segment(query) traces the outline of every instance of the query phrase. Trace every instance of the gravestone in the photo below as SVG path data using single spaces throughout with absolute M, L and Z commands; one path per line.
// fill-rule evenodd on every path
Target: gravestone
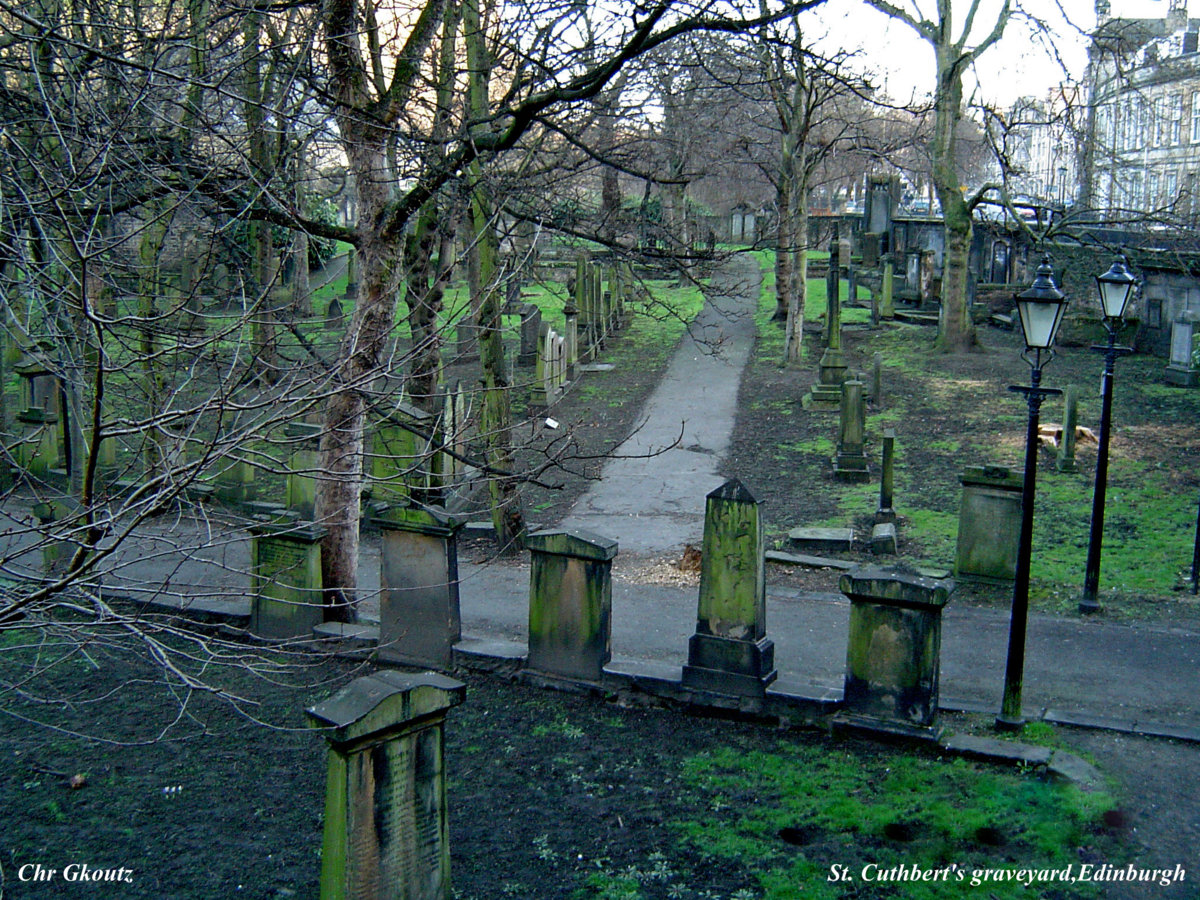
M 774 664 L 774 643 L 766 638 L 764 538 L 759 503 L 739 481 L 732 479 L 707 495 L 696 632 L 689 641 L 688 662 L 683 671 L 684 687 L 735 695 L 761 697 L 777 676 Z
M 839 439 L 834 464 L 834 477 L 839 481 L 859 483 L 868 481 L 870 477 L 865 449 L 865 400 L 862 381 L 848 380 L 841 385 L 841 409 Z
M 545 410 L 553 402 L 556 392 L 553 381 L 553 351 L 555 335 L 549 324 L 543 321 L 540 325 L 537 353 L 527 409 L 530 414 L 536 414 Z
M 582 530 L 536 531 L 526 537 L 525 545 L 531 554 L 528 668 L 553 676 L 598 683 L 611 656 L 611 566 L 619 548 L 616 541 Z
M 830 247 L 830 256 L 826 278 L 827 308 L 825 331 L 825 347 L 819 364 L 818 381 L 803 399 L 802 404 L 806 409 L 833 411 L 839 409 L 842 394 L 841 387 L 847 376 L 847 367 L 842 347 L 842 332 L 839 269 L 839 255 L 840 241 L 835 231 Z
M 429 461 L 430 445 L 436 443 L 431 437 L 436 431 L 436 417 L 425 411 L 405 403 L 398 403 L 376 427 L 373 441 L 371 462 L 372 490 L 374 499 L 384 503 L 399 501 L 414 495 L 423 496 L 439 487 L 432 483 Z
M 452 664 L 452 649 L 461 638 L 461 622 L 457 560 L 457 534 L 464 523 L 437 508 L 412 505 L 399 505 L 386 509 L 372 520 L 382 533 L 379 655 L 381 659 L 405 664 L 449 668 Z
M 18 413 L 16 417 L 21 426 L 20 440 L 15 450 L 15 456 L 18 467 L 27 477 L 36 481 L 45 481 L 53 470 L 60 466 L 59 444 L 59 420 L 57 414 L 33 406 Z
M 42 546 L 42 577 L 48 581 L 58 579 L 68 571 L 71 561 L 80 546 L 77 542 L 60 536 L 71 532 L 73 526 L 80 523 L 82 508 L 78 502 L 70 498 L 63 498 L 52 501 L 41 500 L 32 505 L 31 510 L 38 523 L 38 541 Z
M 579 353 L 579 310 L 569 298 L 563 309 L 565 320 L 565 332 L 564 336 L 565 344 L 565 380 L 572 382 L 578 378 L 580 358 Z
M 1192 387 L 1200 386 L 1200 368 L 1196 360 L 1197 342 L 1196 338 L 1200 331 L 1198 324 L 1200 313 L 1185 312 L 1172 323 L 1169 362 L 1164 372 L 1164 378 L 1167 383 L 1175 386 Z
M 884 269 L 882 277 L 881 294 L 879 309 L 879 317 L 884 320 L 891 320 L 895 318 L 894 290 L 894 263 L 889 260 L 884 263 Z
M 1064 390 L 1063 398 L 1064 404 L 1061 439 L 1055 465 L 1058 472 L 1075 472 L 1077 468 L 1076 461 L 1077 393 L 1077 389 L 1073 386 L 1067 386 Z
M 215 494 L 218 500 L 235 505 L 248 503 L 257 499 L 257 490 L 255 482 L 255 468 L 243 458 L 226 459 L 214 476 Z
M 879 506 L 875 514 L 874 520 L 875 524 L 890 523 L 896 523 L 896 514 L 894 508 L 895 433 L 895 429 L 889 428 L 883 431 L 882 442 L 882 456 Z
M 251 631 L 260 637 L 282 640 L 311 637 L 312 629 L 323 621 L 323 600 L 320 543 L 328 529 L 309 523 L 299 525 L 288 523 L 270 522 L 251 525 Z
M 535 365 L 538 357 L 539 347 L 539 337 L 541 333 L 542 321 L 541 310 L 533 304 L 525 304 L 521 309 L 520 327 L 519 334 L 520 341 L 517 362 L 518 367 L 529 367 Z
M 957 578 L 992 583 L 1014 580 L 1021 520 L 1022 476 L 1002 466 L 967 467 L 960 479 L 963 487 L 961 500 L 954 573 Z
M 447 711 L 465 700 L 465 684 L 435 673 L 412 675 L 383 670 L 355 680 L 336 695 L 306 711 L 313 725 L 324 729 L 329 743 L 320 882 L 320 900 L 451 900 L 449 840 L 444 755 L 444 722 Z
M 329 330 L 337 330 L 342 328 L 344 324 L 344 317 L 343 306 L 340 299 L 334 296 L 329 302 L 327 307 L 325 319 L 325 328 Z M 348 286 L 347 291 L 347 298 L 351 296 L 350 290 Z
M 321 440 L 321 426 L 310 422 L 289 422 L 284 430 L 292 450 L 288 455 L 287 492 L 287 507 L 303 519 L 311 520 L 317 499 L 317 480 L 318 450 Z
M 939 688 L 941 613 L 954 590 L 954 581 L 932 579 L 886 569 L 870 568 L 849 572 L 840 577 L 839 589 L 850 598 L 851 606 L 843 705 L 834 725 L 918 738 L 936 739 L 938 733 L 936 722 Z

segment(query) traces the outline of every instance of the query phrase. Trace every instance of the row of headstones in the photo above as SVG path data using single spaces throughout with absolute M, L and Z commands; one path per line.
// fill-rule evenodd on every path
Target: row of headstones
M 465 686 L 441 674 L 407 675 L 385 671 L 361 678 L 334 697 L 308 711 L 313 723 L 326 729 L 330 745 L 321 880 L 323 898 L 385 895 L 444 900 L 449 882 L 442 733 L 445 713 L 464 699 Z M 842 710 L 836 719 L 843 727 L 920 737 L 936 735 L 941 613 L 954 585 L 870 568 L 846 574 L 839 585 L 852 601 Z M 773 642 L 766 637 L 763 535 L 758 503 L 740 483 L 732 480 L 708 495 L 696 632 L 691 639 L 681 685 L 699 694 L 763 697 L 776 677 Z M 575 682 L 599 683 L 611 656 L 611 563 L 617 552 L 616 542 L 582 532 L 548 531 L 529 537 L 532 559 L 527 667 L 537 674 Z M 453 524 L 442 518 L 405 509 L 385 532 L 380 657 L 446 668 L 459 630 Z M 393 791 L 377 790 L 380 783 L 402 786 Z
M 625 325 L 633 281 L 631 270 L 625 263 L 604 267 L 584 257 L 576 260 L 575 276 L 569 287 L 571 295 L 564 307 L 564 333 L 558 334 L 543 321 L 540 309 L 531 303 L 520 307 L 520 347 L 517 359 L 518 366 L 535 368 L 530 400 L 533 408 L 544 407 L 577 376 L 580 366 L 595 359 L 610 337 Z

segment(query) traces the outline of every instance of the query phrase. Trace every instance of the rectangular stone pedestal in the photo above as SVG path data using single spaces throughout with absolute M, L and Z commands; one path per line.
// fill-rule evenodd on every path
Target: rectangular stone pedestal
M 954 589 L 953 582 L 924 578 L 883 569 L 859 569 L 841 576 L 839 588 L 852 601 L 844 689 L 843 723 L 860 727 L 873 726 L 888 734 L 930 737 L 936 730 L 940 657 L 941 611 Z
M 772 640 L 765 638 L 755 641 L 742 640 L 695 633 L 689 640 L 688 662 L 683 669 L 682 683 L 685 687 L 719 693 L 758 697 L 764 695 L 766 689 L 777 677 L 774 661 L 774 645 Z

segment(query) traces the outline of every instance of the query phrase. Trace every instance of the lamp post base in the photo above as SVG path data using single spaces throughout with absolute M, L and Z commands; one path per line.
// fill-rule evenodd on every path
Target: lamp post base
M 1023 728 L 1027 721 L 1024 717 L 1011 718 L 1002 714 L 996 717 L 995 722 L 995 727 L 997 731 L 1013 733 L 1019 733 Z

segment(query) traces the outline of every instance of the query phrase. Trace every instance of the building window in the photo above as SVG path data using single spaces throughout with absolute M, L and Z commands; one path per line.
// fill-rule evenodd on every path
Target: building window
M 1161 146 L 1169 141 L 1169 133 L 1170 117 L 1168 107 L 1168 98 L 1160 95 L 1154 102 L 1154 131 L 1156 138 L 1156 143 Z
M 1172 104 L 1170 134 L 1170 143 L 1176 145 L 1182 142 L 1182 125 L 1184 102 L 1184 98 L 1182 94 L 1172 96 Z
M 1166 195 L 1166 203 L 1173 207 L 1176 203 L 1178 199 L 1178 174 L 1174 170 L 1167 172 L 1165 181 Z
M 1200 142 L 1200 91 L 1192 93 L 1191 112 L 1191 142 L 1194 143 Z
M 1146 209 L 1153 210 L 1159 206 L 1160 200 L 1159 192 L 1160 186 L 1160 175 L 1156 172 L 1149 173 L 1148 184 L 1148 192 L 1146 200 Z

